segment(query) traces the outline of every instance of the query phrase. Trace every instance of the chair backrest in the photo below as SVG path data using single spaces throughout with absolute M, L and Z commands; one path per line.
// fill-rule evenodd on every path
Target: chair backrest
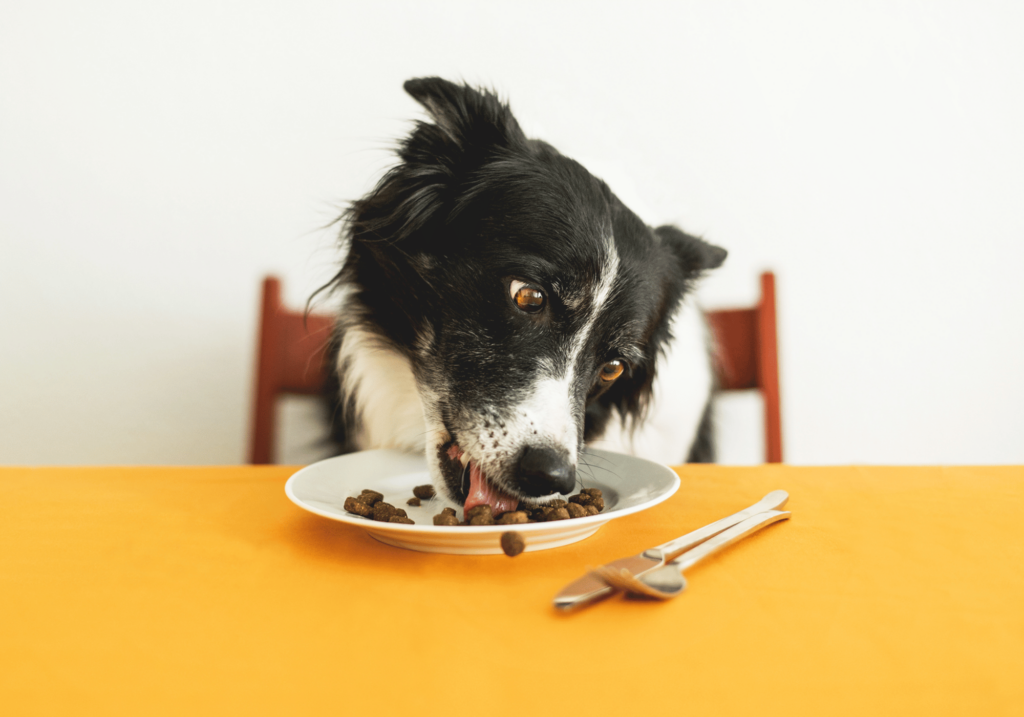
M 268 277 L 263 280 L 257 363 L 255 396 L 251 429 L 250 462 L 254 464 L 273 463 L 276 434 L 276 400 L 279 394 L 317 395 L 322 391 L 327 370 L 325 352 L 335 324 L 335 317 L 287 310 L 282 304 L 280 282 L 276 277 Z
M 325 350 L 333 330 L 335 319 L 330 315 L 310 314 L 287 310 L 281 302 L 279 279 L 267 276 L 263 282 L 255 393 L 250 449 L 250 462 L 254 464 L 273 463 L 276 432 L 276 400 L 279 394 L 317 395 L 322 392 L 328 369 Z M 760 389 L 764 398 L 766 445 L 766 462 L 782 462 L 782 445 L 778 369 L 774 274 L 767 272 L 760 275 L 761 297 L 757 307 L 707 312 L 706 316 L 714 337 L 716 370 L 719 390 Z
M 766 462 L 773 463 L 783 462 L 777 340 L 775 286 L 774 273 L 766 272 L 760 276 L 761 295 L 759 303 L 753 308 L 711 311 L 706 316 L 714 337 L 716 371 L 720 390 L 760 389 L 764 400 L 764 410 Z

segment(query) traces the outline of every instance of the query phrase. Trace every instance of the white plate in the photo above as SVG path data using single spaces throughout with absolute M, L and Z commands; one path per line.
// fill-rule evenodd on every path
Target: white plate
M 335 457 L 312 464 L 293 474 L 286 483 L 285 492 L 296 505 L 315 514 L 365 528 L 373 538 L 393 546 L 425 552 L 456 554 L 501 554 L 500 535 L 512 529 L 523 535 L 527 551 L 543 550 L 573 543 L 590 536 L 610 520 L 647 509 L 669 498 L 680 487 L 679 477 L 666 466 L 639 458 L 597 449 L 587 449 L 581 458 L 579 473 L 585 487 L 602 489 L 606 509 L 597 515 L 567 520 L 506 526 L 434 526 L 431 518 L 448 505 L 456 506 L 461 521 L 463 509 L 440 497 L 425 502 L 419 507 L 407 506 L 413 487 L 431 482 L 424 457 L 393 450 L 371 450 Z M 382 492 L 385 501 L 406 511 L 416 525 L 377 522 L 345 511 L 343 505 L 346 497 L 355 496 L 366 488 Z

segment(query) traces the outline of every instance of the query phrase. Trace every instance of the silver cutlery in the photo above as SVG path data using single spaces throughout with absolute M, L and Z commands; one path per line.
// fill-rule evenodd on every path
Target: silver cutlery
M 771 510 L 755 515 L 724 531 L 684 553 L 674 560 L 641 576 L 638 580 L 649 590 L 643 590 L 642 594 L 661 599 L 666 599 L 676 596 L 684 590 L 687 584 L 682 572 L 705 558 L 765 527 L 790 517 L 791 512 Z
M 634 578 L 640 578 L 670 563 L 700 544 L 758 515 L 784 507 L 789 497 L 785 491 L 777 490 L 771 492 L 755 504 L 728 517 L 721 519 L 678 538 L 633 556 L 614 561 L 603 566 L 604 570 L 621 574 L 624 569 Z M 615 589 L 596 574 L 589 573 L 564 587 L 554 599 L 554 606 L 563 612 L 591 604 L 613 593 Z M 687 563 L 686 567 L 690 567 L 697 561 L 756 530 L 744 528 L 742 536 L 731 532 L 729 537 L 712 545 L 709 551 L 697 555 L 696 560 Z M 681 580 L 683 585 L 675 591 L 680 593 L 686 585 L 681 576 L 681 568 L 673 565 L 668 568 L 676 574 L 674 578 L 667 573 L 658 577 L 655 583 L 671 589 Z M 771 523 L 785 518 L 775 516 Z

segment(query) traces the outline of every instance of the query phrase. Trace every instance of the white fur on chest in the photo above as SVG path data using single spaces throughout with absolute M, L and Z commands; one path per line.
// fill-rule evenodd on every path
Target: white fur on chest
M 425 423 L 423 407 L 409 360 L 380 338 L 358 326 L 351 326 L 344 333 L 338 354 L 337 367 L 342 377 L 342 406 L 353 405 L 357 420 L 352 442 L 361 450 L 380 448 L 393 448 L 422 454 L 425 444 Z

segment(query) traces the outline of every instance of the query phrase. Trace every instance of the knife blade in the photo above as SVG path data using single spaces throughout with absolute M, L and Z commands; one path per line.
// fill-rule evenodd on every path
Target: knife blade
M 636 577 L 661 567 L 691 548 L 728 529 L 754 515 L 770 510 L 780 509 L 788 502 L 789 496 L 785 491 L 777 490 L 769 493 L 753 505 L 725 518 L 721 519 L 673 540 L 635 555 L 607 563 L 605 567 L 618 570 L 627 569 Z M 615 592 L 602 580 L 588 572 L 562 589 L 554 598 L 554 606 L 561 611 L 567 611 L 591 604 Z

